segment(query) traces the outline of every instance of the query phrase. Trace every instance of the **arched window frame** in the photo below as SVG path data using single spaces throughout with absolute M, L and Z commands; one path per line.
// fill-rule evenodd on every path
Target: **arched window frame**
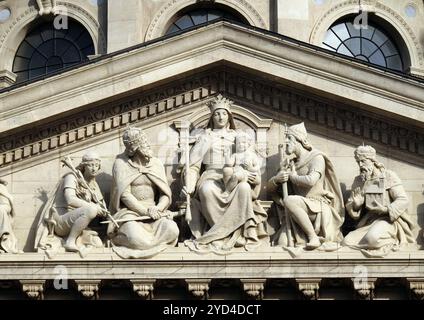
M 164 35 L 172 34 L 172 33 L 181 31 L 197 25 L 198 25 L 218 19 L 222 17 L 242 23 L 249 25 L 249 23 L 244 16 L 232 8 L 219 4 L 197 4 L 186 7 L 181 10 L 170 19 L 166 25 L 164 31 Z M 199 14 L 202 10 L 203 11 L 208 14 L 206 19 L 200 19 L 197 22 L 193 17 L 193 13 Z M 181 19 L 185 18 L 186 16 L 190 25 L 182 28 L 178 23 Z M 223 15 L 216 18 L 210 19 L 210 15 L 218 13 L 219 12 L 223 13 Z M 173 27 L 174 25 L 174 30 L 170 31 Z
M 33 79 L 67 67 L 73 66 L 88 60 L 88 55 L 95 55 L 95 43 L 89 31 L 77 20 L 68 17 L 68 26 L 71 26 L 66 31 L 54 28 L 52 17 L 37 20 L 28 31 L 23 39 L 18 46 L 14 56 L 12 71 L 18 75 L 17 82 L 21 82 Z M 48 65 L 49 59 L 53 57 L 41 51 L 40 47 L 52 41 L 55 52 L 57 48 L 56 46 L 58 41 L 65 42 L 68 47 L 63 51 L 61 59 L 62 67 L 56 68 L 52 68 L 58 66 Z M 45 72 L 41 72 L 41 65 L 37 68 L 32 68 L 31 63 L 33 56 L 36 52 L 46 60 L 45 68 Z M 63 55 L 72 47 L 76 53 L 74 61 L 64 61 Z M 32 49 L 31 56 L 27 56 L 21 52 L 24 45 Z M 42 41 L 37 44 L 30 42 L 29 38 L 40 36 Z M 42 35 L 45 32 L 53 32 L 53 37 L 44 39 Z M 24 63 L 24 60 L 28 60 L 27 69 L 23 69 L 17 64 Z M 86 45 L 82 44 L 80 48 L 77 42 L 82 38 L 87 41 Z M 31 70 L 36 71 L 33 69 L 40 69 L 37 74 L 31 74 Z M 79 34 L 72 35 L 72 28 Z M 62 38 L 56 35 L 65 34 Z M 28 69 L 28 75 L 23 74 Z M 69 33 L 73 36 L 68 36 Z
M 327 49 L 360 60 L 382 67 L 402 72 L 405 71 L 405 60 L 395 38 L 383 27 L 379 24 L 372 21 L 368 21 L 367 25 L 354 26 L 354 17 L 346 17 L 337 21 L 329 28 L 323 41 L 322 46 Z

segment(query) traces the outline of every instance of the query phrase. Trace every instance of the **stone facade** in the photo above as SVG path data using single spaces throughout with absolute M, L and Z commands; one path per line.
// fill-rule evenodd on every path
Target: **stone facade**
M 8 8 L 12 15 L 0 25 L 0 86 L 5 87 L 0 93 L 0 178 L 6 182 L 14 204 L 14 230 L 20 252 L 0 254 L 0 298 L 54 299 L 62 297 L 100 299 L 109 297 L 153 299 L 158 298 L 211 299 L 230 298 L 265 299 L 422 299 L 424 253 L 422 231 L 424 227 L 424 104 L 423 99 L 424 49 L 420 39 L 424 38 L 423 1 L 355 1 L 227 0 L 205 1 L 208 5 L 226 7 L 238 13 L 254 28 L 226 21 L 218 21 L 174 35 L 161 38 L 177 14 L 197 2 L 193 0 L 129 1 L 7 1 L 0 1 L 0 10 Z M 184 199 L 179 193 L 185 182 L 179 172 L 182 153 L 183 122 L 189 122 L 192 129 L 205 127 L 211 114 L 207 104 L 213 102 L 219 94 L 233 101 L 232 112 L 237 127 L 254 133 L 257 150 L 262 160 L 259 201 L 271 218 L 272 197 L 265 183 L 278 172 L 280 164 L 280 146 L 285 143 L 285 124 L 305 123 L 310 144 L 326 154 L 332 161 L 345 201 L 350 196 L 353 179 L 359 174 L 353 153 L 359 144 L 372 145 L 376 150 L 378 160 L 399 176 L 409 200 L 407 215 L 415 226 L 412 231 L 415 244 L 379 258 L 370 258 L 358 251 L 342 246 L 336 252 L 306 251 L 299 253 L 269 245 L 259 251 L 248 251 L 238 248 L 225 257 L 212 253 L 197 255 L 183 244 L 190 236 L 190 230 L 182 217 L 175 218 L 180 231 L 178 244 L 152 257 L 141 259 L 126 259 L 117 255 L 107 237 L 104 225 L 97 220 L 91 225 L 101 236 L 105 246 L 78 253 L 58 252 L 53 255 L 37 250 L 36 241 L 40 219 L 62 176 L 70 171 L 60 161 L 69 155 L 77 165 L 87 151 L 95 151 L 101 159 L 101 172 L 96 178 L 107 204 L 111 197 L 112 171 L 116 156 L 125 151 L 123 137 L 129 125 L 144 131 L 154 154 L 163 164 L 173 198 L 169 210 L 178 212 Z M 88 63 L 41 79 L 13 86 L 15 78 L 12 67 L 17 48 L 27 33 L 50 10 L 56 14 L 64 14 L 83 24 L 93 39 L 95 54 Z M 399 32 L 410 59 L 409 74 L 395 73 L 318 49 L 329 27 L 341 17 L 359 13 L 364 10 L 384 20 Z M 346 218 L 342 227 L 344 236 L 354 229 L 354 222 Z M 57 279 L 69 278 L 68 291 L 57 290 Z

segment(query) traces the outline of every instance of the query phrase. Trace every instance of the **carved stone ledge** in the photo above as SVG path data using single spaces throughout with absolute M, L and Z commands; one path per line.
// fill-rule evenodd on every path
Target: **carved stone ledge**
M 131 280 L 133 287 L 134 292 L 142 299 L 151 300 L 153 299 L 153 295 L 154 285 L 156 281 L 157 280 L 150 279 L 146 279 L 148 280 Z
M 186 279 L 187 286 L 189 291 L 193 294 L 195 298 L 203 300 L 207 300 L 208 298 L 209 285 L 211 281 L 210 279 Z
M 98 299 L 98 295 L 99 285 L 101 281 L 102 280 L 75 280 L 75 282 L 77 286 L 77 290 L 81 293 L 84 298 L 89 299 Z
M 321 280 L 322 279 L 312 278 L 306 278 L 302 279 L 296 279 L 296 284 L 297 282 L 298 289 L 303 295 L 305 299 L 310 300 L 317 300 L 319 295 L 319 288 Z
M 44 298 L 43 294 L 44 290 L 45 280 L 20 280 L 22 287 L 23 292 L 31 299 L 36 300 L 43 300 Z
M 424 278 L 407 278 L 406 281 L 407 281 L 409 285 L 409 289 L 410 289 L 412 294 L 415 299 L 420 300 L 424 300 Z
M 265 286 L 266 279 L 240 279 L 241 282 L 243 286 L 243 290 L 244 290 L 246 294 L 250 299 L 261 300 L 263 299 L 263 293 Z
M 366 300 L 373 300 L 374 298 L 375 283 L 377 279 L 378 278 L 352 278 L 353 285 L 357 295 L 359 299 Z
M 1 71 L 0 72 L 0 89 L 8 87 L 12 85 L 16 82 L 17 75 L 14 73 L 7 70 L 3 70 Z

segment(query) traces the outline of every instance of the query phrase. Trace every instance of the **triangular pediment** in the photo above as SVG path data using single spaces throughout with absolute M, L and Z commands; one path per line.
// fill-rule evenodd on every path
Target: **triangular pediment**
M 424 150 L 423 144 L 424 135 L 421 129 L 412 125 L 405 120 L 398 120 L 358 108 L 309 91 L 306 86 L 300 89 L 267 78 L 261 75 L 227 65 L 216 65 L 197 73 L 186 74 L 184 78 L 170 80 L 155 87 L 138 89 L 130 93 L 72 110 L 54 117 L 37 121 L 10 132 L 3 132 L 3 136 L 0 140 L 0 167 L 5 170 L 12 165 L 16 166 L 27 162 L 33 164 L 38 158 L 42 161 L 51 154 L 59 155 L 58 150 L 77 149 L 100 140 L 134 123 L 141 126 L 152 126 L 156 122 L 162 122 L 174 117 L 186 117 L 219 93 L 223 94 L 250 112 L 278 122 L 294 123 L 304 121 L 311 131 L 329 138 L 354 145 L 364 143 L 375 145 L 380 153 L 415 163 L 420 163 Z
M 17 130 L 51 117 L 58 117 L 124 95 L 155 87 L 172 79 L 181 78 L 216 65 L 233 65 L 242 70 L 251 72 L 280 84 L 285 84 L 307 90 L 353 106 L 392 117 L 403 119 L 421 127 L 424 119 L 424 103 L 422 99 L 423 81 L 416 78 L 391 72 L 350 60 L 315 47 L 266 31 L 221 21 L 170 37 L 165 37 L 100 57 L 78 67 L 27 83 L 0 90 L 0 138 L 6 132 Z

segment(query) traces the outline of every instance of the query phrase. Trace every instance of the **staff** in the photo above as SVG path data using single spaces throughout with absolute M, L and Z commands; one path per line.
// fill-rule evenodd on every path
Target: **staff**
M 89 191 L 92 200 L 101 207 L 102 211 L 107 214 L 108 218 L 114 223 L 117 228 L 119 228 L 119 225 L 109 212 L 102 200 L 98 199 L 97 195 L 89 186 L 81 172 L 74 167 L 72 163 L 72 161 L 68 155 L 65 159 L 62 159 L 61 162 L 69 168 L 77 178 L 79 183 L 85 188 Z
M 185 141 L 184 145 L 185 149 L 185 180 L 185 185 L 188 190 L 189 177 L 190 161 L 189 151 L 190 153 L 189 138 L 189 127 L 188 125 L 185 134 Z M 189 223 L 192 219 L 191 208 L 190 204 L 191 202 L 191 198 L 189 193 L 187 191 L 186 196 L 186 207 L 185 220 Z
M 287 124 L 285 124 L 284 137 L 283 143 L 280 147 L 280 171 L 285 171 L 289 169 L 290 165 L 290 160 L 286 153 L 288 128 Z M 287 234 L 288 246 L 293 248 L 294 244 L 292 234 L 290 219 L 289 218 L 287 212 L 285 212 L 285 219 Z M 282 183 L 282 200 L 284 200 L 288 195 L 288 188 L 287 181 L 286 181 Z M 280 220 L 282 220 L 281 218 L 280 216 Z

